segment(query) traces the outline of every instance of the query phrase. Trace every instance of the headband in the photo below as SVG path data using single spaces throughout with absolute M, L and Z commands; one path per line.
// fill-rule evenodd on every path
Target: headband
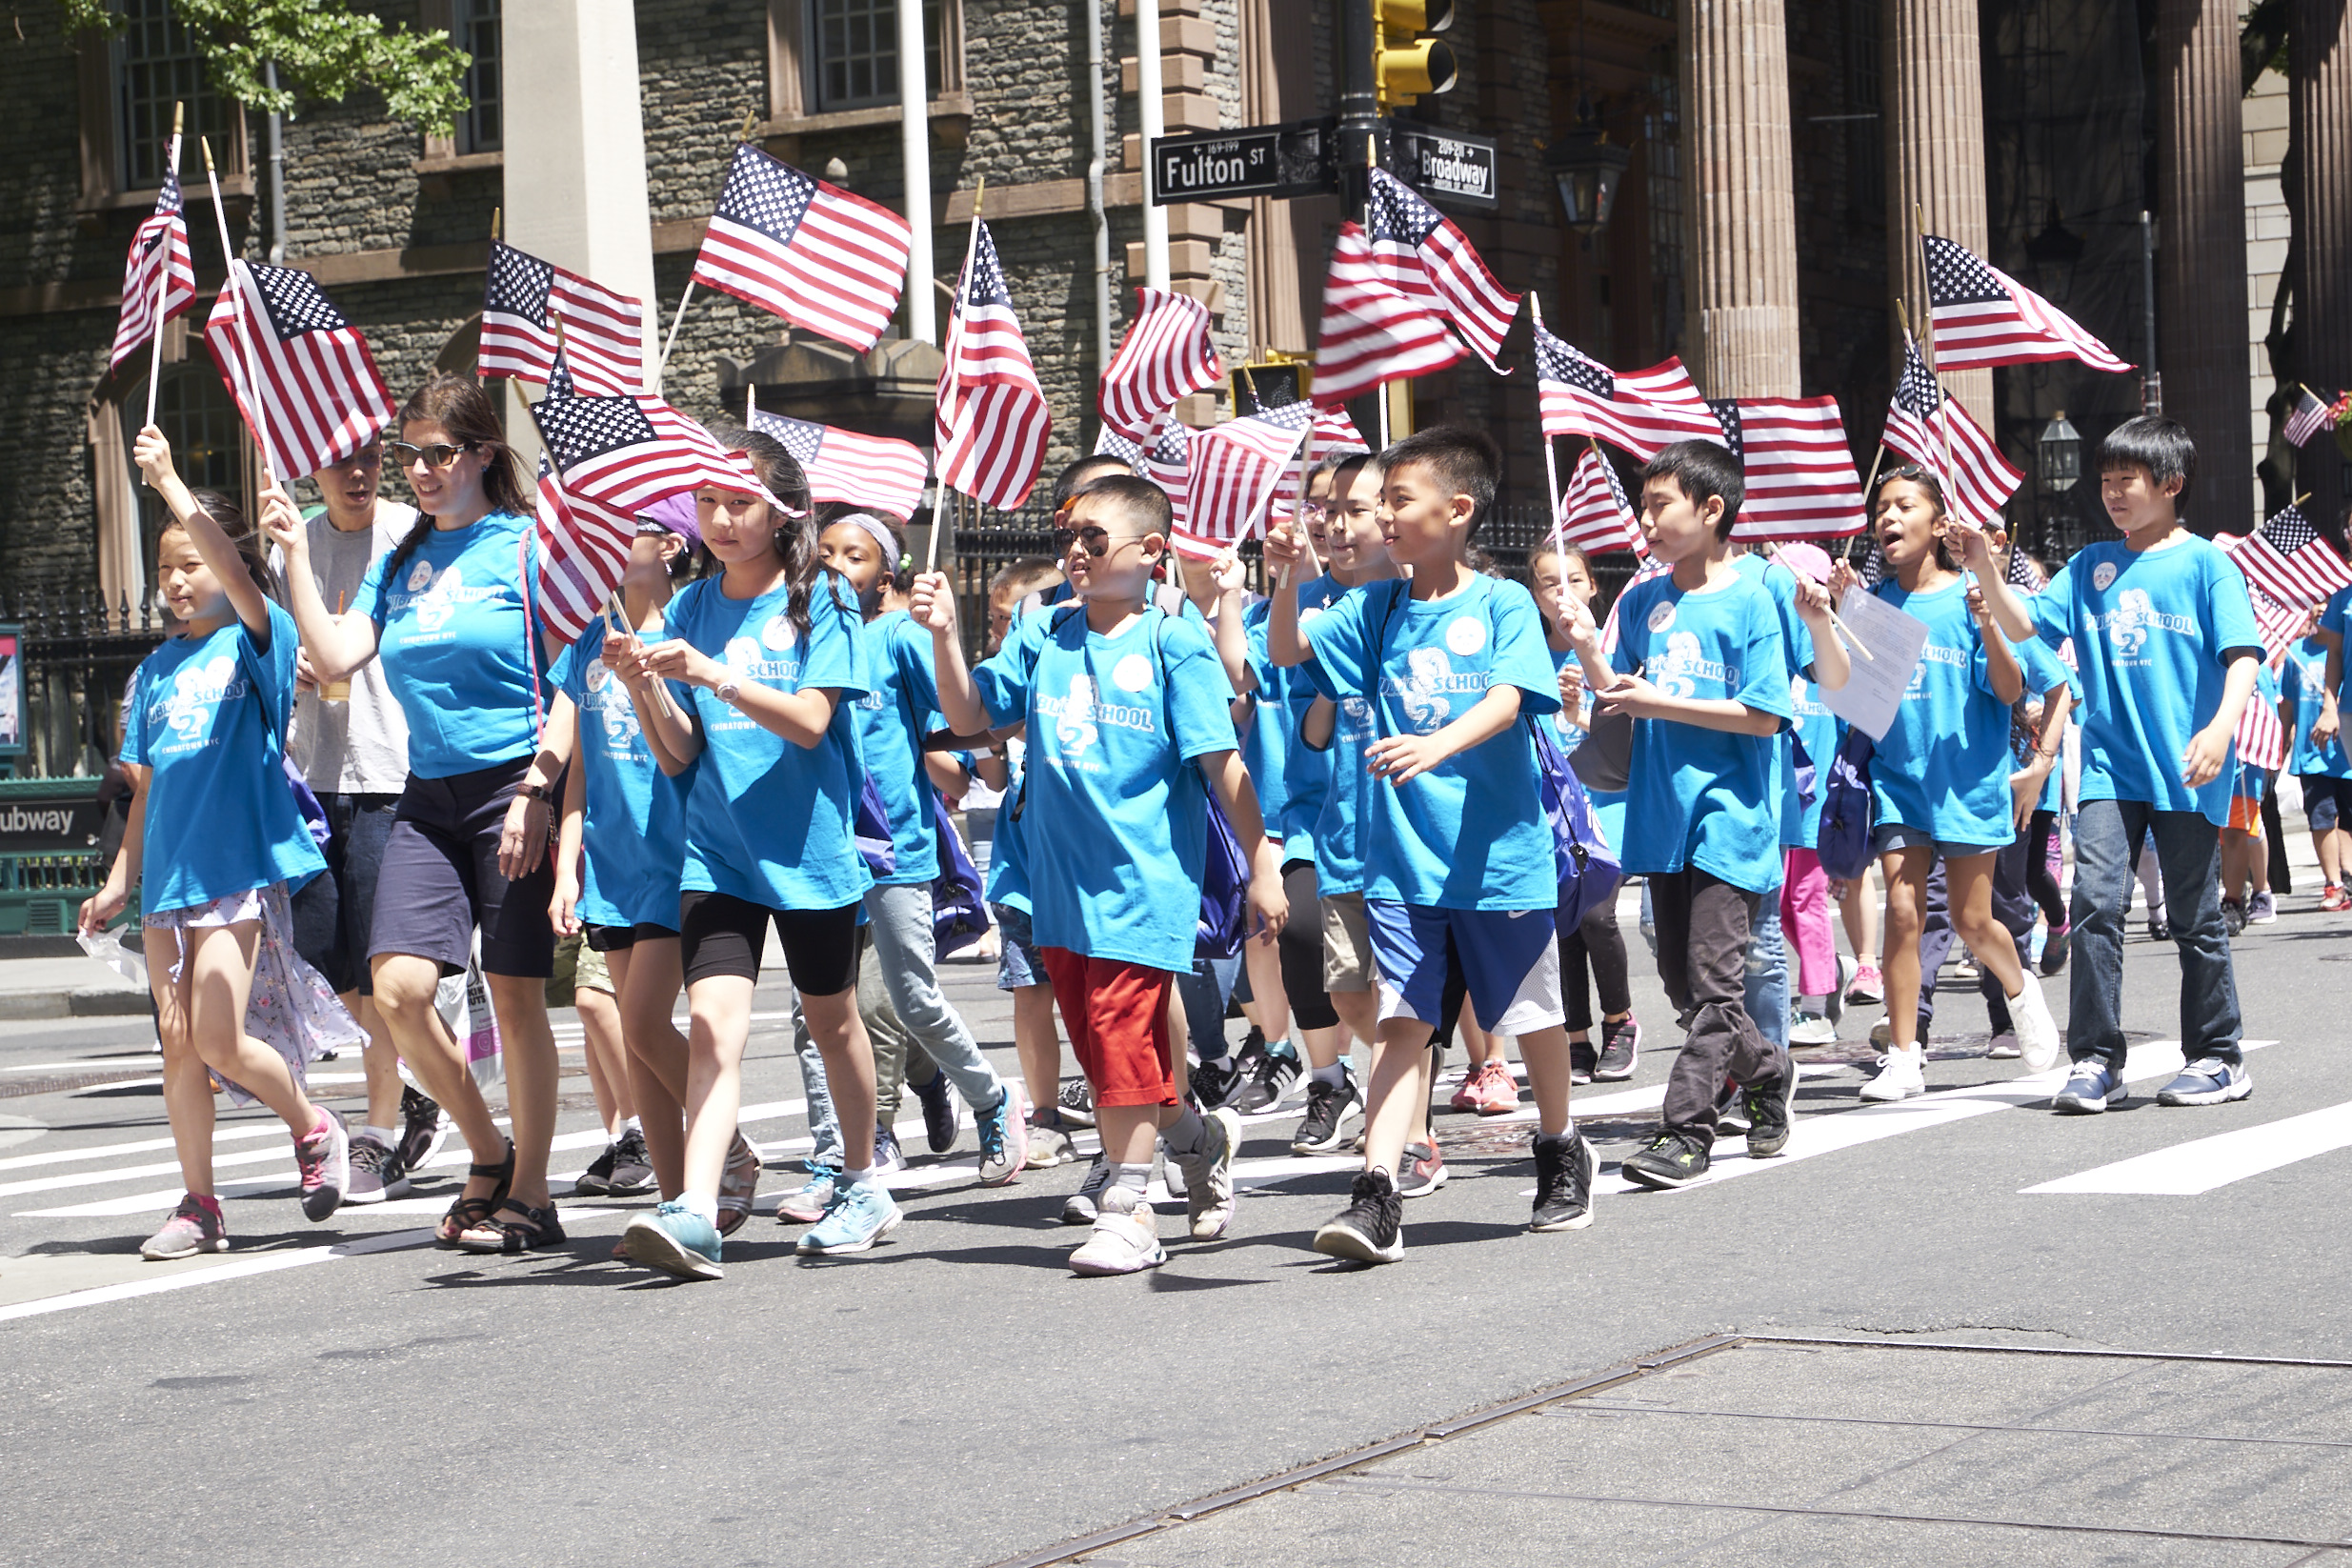
M 907 564 L 901 553 L 898 544 L 886 525 L 876 518 L 865 513 L 854 513 L 834 520 L 834 526 L 846 524 L 860 528 L 874 541 L 887 573 L 895 574 L 903 570 Z

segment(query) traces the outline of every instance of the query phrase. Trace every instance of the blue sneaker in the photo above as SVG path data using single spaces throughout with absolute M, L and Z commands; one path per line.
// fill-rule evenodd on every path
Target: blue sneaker
M 2224 1103 L 2247 1098 L 2251 1093 L 2251 1078 L 2244 1064 L 2209 1056 L 2186 1063 L 2181 1073 L 2157 1095 L 2160 1106 L 2192 1106 Z
M 2099 1114 L 2125 1099 L 2126 1092 L 2121 1076 L 2101 1058 L 2090 1058 L 2073 1063 L 2065 1086 L 2053 1099 L 2053 1111 L 2062 1114 Z
M 1020 1086 L 1006 1080 L 998 1105 L 991 1109 L 975 1113 L 980 1147 L 979 1176 L 984 1185 L 997 1186 L 1012 1183 L 1028 1162 L 1029 1147 L 1028 1107 Z
M 724 1277 L 720 1262 L 721 1239 L 714 1223 L 679 1203 L 663 1201 L 652 1215 L 641 1214 L 632 1219 L 623 1236 L 623 1249 L 630 1261 L 688 1279 L 716 1279 Z
M 904 1216 L 886 1188 L 878 1181 L 838 1184 L 833 1203 L 821 1220 L 800 1238 L 796 1249 L 800 1254 L 828 1256 L 867 1251 L 897 1226 Z

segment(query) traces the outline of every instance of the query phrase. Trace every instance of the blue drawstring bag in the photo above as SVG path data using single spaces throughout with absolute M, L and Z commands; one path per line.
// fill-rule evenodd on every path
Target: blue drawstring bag
M 1539 794 L 1552 834 L 1558 884 L 1557 929 L 1564 932 L 1575 929 L 1588 913 L 1615 895 L 1622 878 L 1621 862 L 1594 821 L 1588 795 L 1548 725 L 1531 717 L 1523 721 L 1532 738 L 1539 781 Z
M 1238 952 L 1248 935 L 1247 894 L 1250 872 L 1249 860 L 1214 791 L 1207 795 L 1207 832 L 1196 944 L 1196 958 L 1229 958 Z
M 942 800 L 935 788 L 932 794 L 940 873 L 932 884 L 933 920 L 935 957 L 943 958 L 976 940 L 990 929 L 982 880 Z
M 897 868 L 895 840 L 884 803 L 877 788 L 870 774 L 861 773 L 862 786 L 854 815 L 854 831 L 858 853 L 876 879 L 893 875 Z
M 1817 854 L 1826 875 L 1840 882 L 1861 877 L 1869 866 L 1874 814 L 1870 770 L 1876 748 L 1868 734 L 1857 728 L 1850 730 L 1831 761 L 1817 840 Z

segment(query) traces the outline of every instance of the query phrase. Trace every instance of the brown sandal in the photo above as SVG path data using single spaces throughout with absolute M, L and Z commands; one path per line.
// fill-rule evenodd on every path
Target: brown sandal
M 457 1238 L 458 1247 L 471 1253 L 511 1256 L 561 1245 L 568 1239 L 561 1226 L 554 1204 L 534 1208 L 511 1197 L 505 1199 L 485 1222 L 466 1228 Z
M 515 1147 L 510 1137 L 504 1160 L 497 1165 L 469 1164 L 468 1179 L 495 1177 L 497 1185 L 488 1197 L 469 1197 L 460 1193 L 436 1226 L 436 1241 L 443 1246 L 458 1246 L 464 1233 L 483 1227 L 507 1198 L 515 1166 Z

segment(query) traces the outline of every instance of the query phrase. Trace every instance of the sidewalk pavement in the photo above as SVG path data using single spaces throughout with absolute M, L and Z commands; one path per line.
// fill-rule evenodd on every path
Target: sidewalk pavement
M 0 958 L 0 1023 L 74 1017 L 145 1015 L 151 1006 L 148 991 L 97 960 L 78 954 L 68 956 Z

